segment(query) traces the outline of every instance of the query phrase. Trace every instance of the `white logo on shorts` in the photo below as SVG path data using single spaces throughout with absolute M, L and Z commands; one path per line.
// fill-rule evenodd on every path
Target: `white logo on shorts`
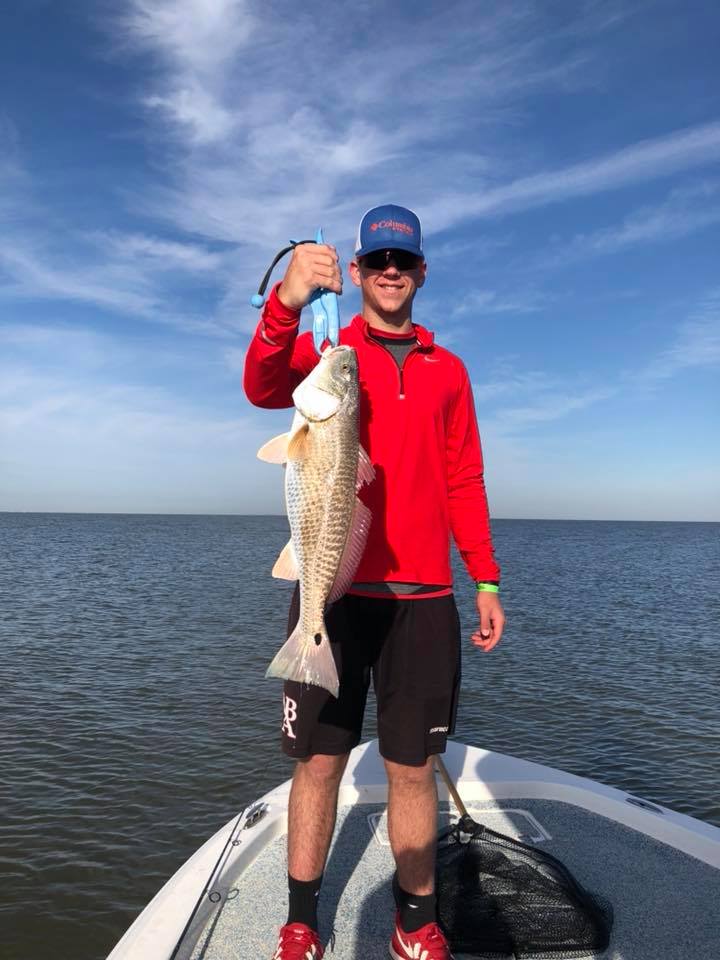
M 446 733 L 448 730 L 448 726 L 436 726 L 429 729 L 429 734 L 438 733 Z
M 282 727 L 282 732 L 286 733 L 291 738 L 295 740 L 296 736 L 291 725 L 297 720 L 297 702 L 285 695 L 284 694 L 283 703 L 284 717 Z

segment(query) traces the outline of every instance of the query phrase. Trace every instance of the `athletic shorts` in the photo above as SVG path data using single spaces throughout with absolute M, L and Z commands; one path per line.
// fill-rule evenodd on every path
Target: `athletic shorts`
M 282 747 L 287 755 L 300 760 L 316 754 L 345 755 L 360 742 L 367 695 L 372 676 L 377 705 L 377 722 L 380 753 L 385 759 L 407 765 L 422 765 L 430 755 L 444 752 L 448 735 L 454 733 L 460 681 L 460 622 L 453 595 L 423 599 L 369 598 L 346 594 L 327 610 L 325 619 L 340 680 L 339 698 L 319 687 L 285 680 L 283 704 Z M 299 613 L 299 592 L 296 588 L 289 613 L 288 637 L 297 622 Z

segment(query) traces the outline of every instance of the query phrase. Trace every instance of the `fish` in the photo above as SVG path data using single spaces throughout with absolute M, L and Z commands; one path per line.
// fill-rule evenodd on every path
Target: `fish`
M 313 371 L 295 388 L 292 396 L 295 411 L 290 431 L 265 443 L 256 454 L 263 461 L 285 465 L 285 498 L 291 536 L 272 569 L 273 577 L 299 581 L 300 617 L 289 638 L 270 663 L 266 675 L 319 686 L 338 698 L 339 680 L 325 621 L 325 609 L 348 590 L 364 551 L 372 517 L 371 512 L 357 495 L 361 487 L 375 480 L 375 470 L 359 439 L 359 385 L 357 356 L 353 347 L 342 345 L 326 347 Z

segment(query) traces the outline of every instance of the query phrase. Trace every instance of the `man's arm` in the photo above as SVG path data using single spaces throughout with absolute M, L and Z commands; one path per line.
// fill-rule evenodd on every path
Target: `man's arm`
M 459 363 L 461 373 L 458 390 L 451 413 L 447 442 L 447 466 L 450 519 L 453 536 L 470 575 L 476 581 L 500 581 L 500 569 L 494 558 L 487 501 L 483 473 L 483 459 L 471 387 L 465 368 Z
M 292 393 L 297 386 L 311 371 L 318 360 L 309 334 L 298 337 L 300 311 L 287 308 L 278 297 L 277 288 L 273 289 L 263 309 L 262 316 L 247 350 L 244 367 L 243 384 L 246 395 L 253 405 L 266 408 L 283 408 L 292 406 Z
M 282 282 L 274 287 L 264 307 L 261 319 L 248 348 L 245 360 L 243 382 L 246 395 L 253 405 L 268 408 L 292 407 L 292 392 L 319 361 L 309 334 L 298 337 L 300 313 L 314 291 L 320 287 L 341 292 L 342 285 L 337 255 L 333 247 L 325 245 L 303 244 L 295 248 Z
M 500 583 L 500 569 L 494 556 L 483 470 L 483 458 L 470 381 L 464 366 L 460 365 L 460 382 L 449 424 L 447 448 L 448 492 L 451 528 L 453 536 L 469 574 L 475 582 Z M 499 641 L 504 627 L 504 615 L 498 594 L 489 590 L 476 593 L 476 602 L 480 624 L 471 637 L 474 644 L 488 653 Z

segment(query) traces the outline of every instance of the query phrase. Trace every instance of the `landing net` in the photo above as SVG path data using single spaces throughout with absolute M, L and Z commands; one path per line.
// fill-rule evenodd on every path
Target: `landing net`
M 486 958 L 573 958 L 601 952 L 608 947 L 612 923 L 612 909 L 609 903 L 584 889 L 561 862 L 548 853 L 480 825 L 466 815 L 440 834 L 437 855 L 438 919 L 454 952 Z

